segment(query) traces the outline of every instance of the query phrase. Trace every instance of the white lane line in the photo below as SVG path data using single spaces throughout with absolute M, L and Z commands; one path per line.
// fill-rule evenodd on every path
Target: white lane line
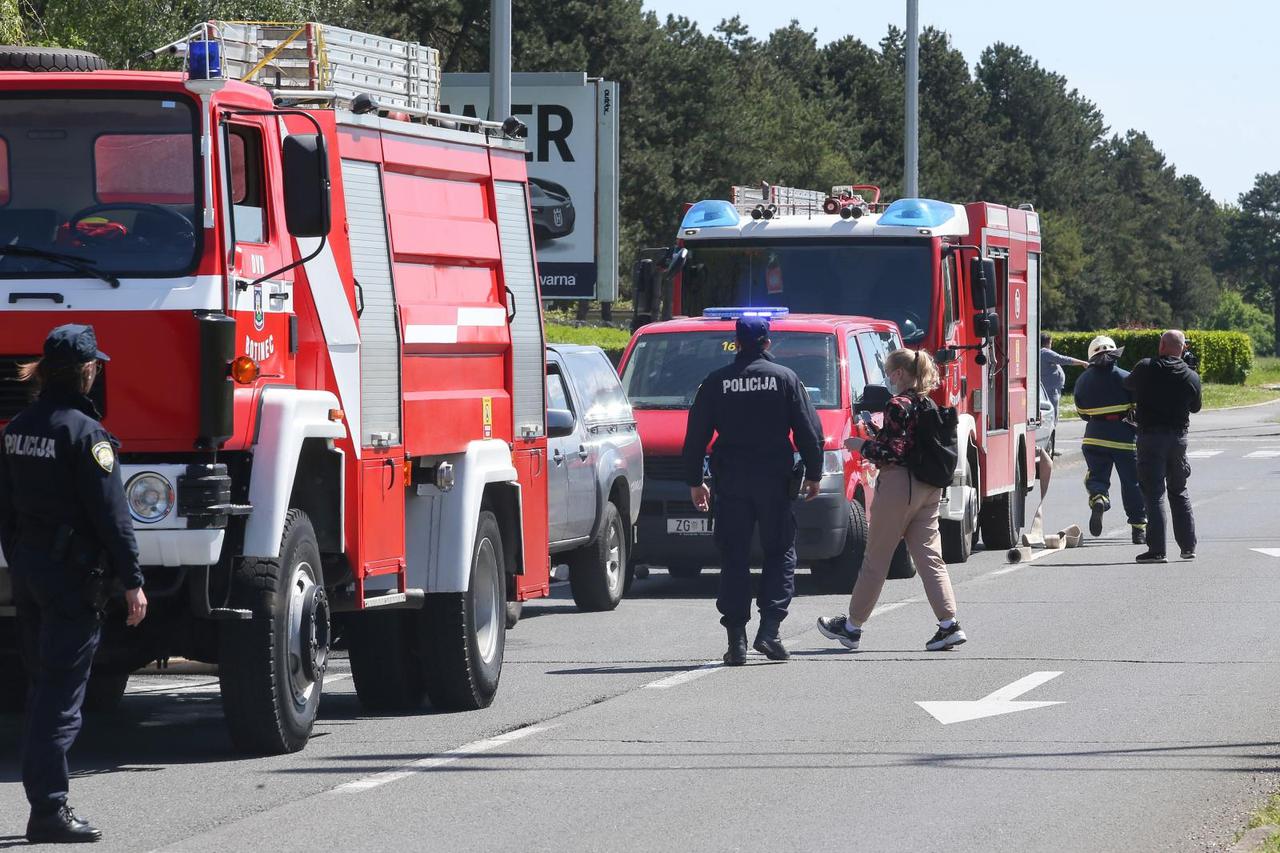
M 384 771 L 337 786 L 325 793 L 332 794 L 347 794 L 366 791 L 413 776 L 417 773 L 441 767 L 473 756 L 482 754 L 518 740 L 548 730 L 551 726 L 536 724 L 511 731 L 504 734 L 470 743 L 436 756 L 415 761 L 395 769 Z
M 642 689 L 668 689 L 686 683 L 724 668 L 723 661 L 709 661 L 699 665 L 695 668 L 662 678 L 644 685 Z
M 1280 457 L 1280 449 L 1263 449 L 1246 454 L 1244 458 L 1247 459 L 1263 459 Z
M 1253 548 L 1252 551 L 1268 556 L 1273 557 L 1280 558 L 1280 548 Z
M 1199 459 L 1212 458 L 1225 452 L 1222 450 L 1191 450 L 1186 453 L 1187 458 Z

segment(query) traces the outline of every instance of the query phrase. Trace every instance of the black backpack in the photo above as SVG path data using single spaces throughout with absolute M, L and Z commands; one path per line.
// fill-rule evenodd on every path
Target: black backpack
M 958 463 L 957 432 L 958 419 L 955 407 L 939 407 L 927 396 L 915 402 L 916 429 L 913 443 L 905 458 L 906 466 L 915 478 L 929 485 L 942 488 L 951 486 Z

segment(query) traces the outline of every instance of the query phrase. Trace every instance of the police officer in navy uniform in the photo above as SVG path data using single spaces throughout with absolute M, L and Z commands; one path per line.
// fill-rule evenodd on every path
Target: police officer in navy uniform
M 21 379 L 37 381 L 39 399 L 7 424 L 0 442 L 0 543 L 11 570 L 26 669 L 32 679 L 27 701 L 22 763 L 23 784 L 32 809 L 25 836 L 33 843 L 97 842 L 102 833 L 76 816 L 67 803 L 69 783 L 66 756 L 81 727 L 81 708 L 99 635 L 108 584 L 115 579 L 126 589 L 127 625 L 136 626 L 145 617 L 147 605 L 137 549 L 117 458 L 117 442 L 101 425 L 98 411 L 87 395 L 106 356 L 99 351 L 92 326 L 63 325 L 48 334 L 40 361 L 22 367 Z
M 744 665 L 747 652 L 746 626 L 750 619 L 751 589 L 750 563 L 753 529 L 758 529 L 763 555 L 763 570 L 757 602 L 762 620 L 753 647 L 772 660 L 786 660 L 790 657 L 778 634 L 794 592 L 795 547 L 793 438 L 804 464 L 804 499 L 817 496 L 823 461 L 823 437 L 817 414 L 806 390 L 793 371 L 776 363 L 768 352 L 769 321 L 764 316 L 742 316 L 736 322 L 736 355 L 732 363 L 709 374 L 700 386 L 690 410 L 682 460 L 693 503 L 701 511 L 708 511 L 712 496 L 704 480 L 704 457 L 713 433 L 717 436 L 711 455 L 711 471 L 715 485 L 714 536 L 721 558 L 720 592 L 716 603 L 728 634 L 727 666 Z
M 1136 451 L 1136 429 L 1132 418 L 1133 394 L 1123 385 L 1130 373 L 1118 366 L 1117 361 L 1123 352 L 1109 336 L 1097 336 L 1088 347 L 1089 365 L 1078 378 L 1074 389 L 1075 403 L 1079 416 L 1087 422 L 1082 443 L 1082 452 L 1087 466 L 1086 485 L 1091 513 L 1089 528 L 1094 537 L 1102 535 L 1103 515 L 1111 506 L 1109 491 L 1113 467 L 1118 477 L 1122 499 L 1134 544 L 1145 543 L 1147 517 L 1143 497 L 1139 484 Z

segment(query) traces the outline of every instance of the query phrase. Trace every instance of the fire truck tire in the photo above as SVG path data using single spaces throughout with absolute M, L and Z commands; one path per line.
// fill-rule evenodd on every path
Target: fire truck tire
M 86 71 L 104 70 L 108 67 L 105 60 L 93 53 L 78 50 L 0 45 L 0 70 L 37 72 Z
M 130 673 L 117 670 L 106 670 L 100 671 L 93 669 L 87 684 L 83 705 L 87 712 L 99 714 L 108 714 L 117 710 L 125 694 Z
M 979 499 L 972 469 L 965 463 L 964 482 L 968 499 L 963 518 L 959 521 L 940 520 L 940 530 L 942 545 L 942 555 L 945 562 L 951 564 L 965 563 L 971 555 L 978 531 Z
M 497 691 L 505 647 L 505 608 L 504 547 L 498 522 L 490 510 L 482 510 L 478 520 L 467 592 L 429 595 L 423 615 L 427 618 L 428 646 L 425 671 L 427 692 L 433 707 L 444 710 L 474 710 L 490 706 Z
M 624 595 L 627 558 L 627 545 L 625 529 L 617 509 L 611 501 L 606 501 L 599 532 L 595 541 L 569 554 L 570 586 L 575 603 L 580 610 L 590 612 L 610 611 L 616 608 Z
M 999 551 L 1005 551 L 1018 545 L 1022 519 L 1022 507 L 1025 500 L 1025 475 L 1019 466 L 1014 487 L 1011 491 L 996 495 L 985 501 L 982 507 L 980 522 L 983 541 L 987 548 Z
M 819 591 L 826 593 L 849 593 L 857 579 L 863 560 L 867 543 L 868 527 L 865 508 L 856 500 L 849 503 L 849 524 L 844 545 L 840 553 L 831 558 L 815 562 L 812 569 Z
M 233 606 L 252 611 L 252 619 L 222 622 L 219 633 L 219 672 L 224 711 L 233 744 L 242 751 L 264 754 L 281 754 L 299 751 L 306 745 L 318 713 L 329 646 L 329 610 L 323 587 L 320 555 L 312 525 L 303 511 L 293 508 L 287 513 L 278 559 L 241 559 L 234 571 L 232 597 Z
M 426 694 L 424 667 L 425 649 L 421 611 L 395 611 L 375 612 L 355 613 L 345 622 L 349 657 L 355 689 L 361 705 L 367 710 L 377 712 L 411 711 L 422 707 Z

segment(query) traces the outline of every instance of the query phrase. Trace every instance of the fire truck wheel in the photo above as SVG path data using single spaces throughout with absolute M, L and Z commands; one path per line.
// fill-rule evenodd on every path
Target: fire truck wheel
M 427 693 L 434 707 L 445 710 L 476 710 L 490 705 L 497 691 L 505 647 L 505 616 L 504 547 L 498 522 L 490 510 L 482 510 L 479 516 L 467 593 L 429 594 L 424 612 L 429 639 L 426 666 Z
M 625 529 L 615 505 L 610 501 L 605 504 L 599 534 L 595 541 L 572 552 L 568 558 L 570 573 L 570 586 L 575 603 L 581 611 L 608 611 L 616 608 L 624 595 L 627 549 Z
M 291 508 L 286 518 L 278 559 L 242 559 L 234 570 L 232 597 L 234 606 L 252 611 L 253 619 L 221 623 L 219 635 L 219 672 L 224 711 L 234 746 L 241 750 L 266 754 L 279 754 L 298 751 L 306 745 L 318 712 L 329 643 L 329 610 L 323 590 L 320 555 L 311 522 L 303 511 Z
M 378 611 L 352 614 L 345 622 L 349 657 L 355 689 L 360 703 L 366 710 L 378 712 L 410 711 L 422 707 L 426 693 L 424 671 L 425 639 L 422 633 L 422 617 L 419 611 Z
M 966 562 L 971 555 L 978 529 L 979 499 L 972 469 L 966 462 L 964 472 L 964 499 L 965 503 L 963 519 L 959 521 L 940 520 L 940 531 L 942 543 L 942 557 L 947 564 L 957 564 Z
M 1019 464 L 1014 487 L 1011 491 L 993 496 L 982 505 L 980 521 L 983 541 L 988 549 L 1005 551 L 1018 545 L 1022 523 L 1023 505 L 1025 501 L 1025 475 Z
M 508 630 L 514 628 L 519 621 L 522 614 L 523 602 L 517 601 L 507 601 L 505 612 L 505 625 Z
M 849 502 L 849 524 L 844 545 L 840 553 L 831 558 L 815 562 L 811 569 L 821 593 L 849 593 L 857 579 L 864 557 L 868 533 L 868 525 L 865 509 L 857 500 Z
M 125 694 L 129 678 L 129 673 L 110 669 L 101 671 L 92 669 L 87 685 L 83 705 L 86 712 L 102 714 L 112 713 L 118 708 Z
M 40 47 L 28 47 L 0 45 L 0 70 L 39 72 L 62 71 L 83 71 L 106 70 L 107 64 L 101 57 L 86 51 Z

